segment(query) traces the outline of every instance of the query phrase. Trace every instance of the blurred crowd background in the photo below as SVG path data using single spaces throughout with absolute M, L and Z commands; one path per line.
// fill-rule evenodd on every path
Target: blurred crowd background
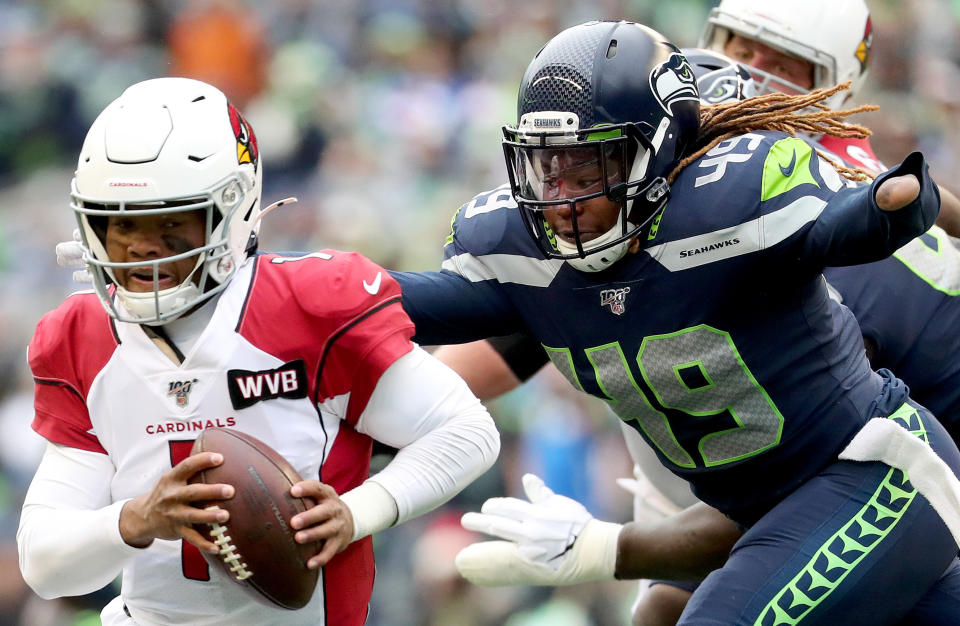
M 32 392 L 24 351 L 38 318 L 76 288 L 69 271 L 55 266 L 54 243 L 69 238 L 76 223 L 68 204 L 69 181 L 84 134 L 97 113 L 130 83 L 157 76 L 180 75 L 203 79 L 220 87 L 246 115 L 259 138 L 265 171 L 264 203 L 295 195 L 300 203 L 275 211 L 264 221 L 263 250 L 309 250 L 326 247 L 357 250 L 391 269 L 437 269 L 450 218 L 461 203 L 505 180 L 499 126 L 514 120 L 516 88 L 528 62 L 545 41 L 563 28 L 591 19 L 627 18 L 651 25 L 682 46 L 695 45 L 713 1 L 707 0 L 219 0 L 0 0 L 0 624 L 96 624 L 99 607 L 117 592 L 113 588 L 77 600 L 41 601 L 23 584 L 17 566 L 15 535 L 21 501 L 44 444 L 30 431 Z M 631 514 L 630 495 L 614 485 L 631 467 L 616 423 L 594 402 L 577 396 L 547 370 L 525 387 L 489 405 L 503 432 L 504 449 L 497 467 L 440 511 L 377 536 L 378 572 L 369 622 L 372 626 L 435 625 L 585 626 L 627 623 L 635 583 L 588 584 L 566 589 L 484 589 L 470 586 L 455 575 L 452 555 L 475 538 L 459 527 L 459 515 L 492 495 L 519 494 L 521 473 L 535 470 L 559 491 L 580 499 L 599 517 L 625 522 Z M 960 179 L 960 0 L 869 0 L 875 31 L 870 77 L 855 103 L 876 103 L 882 108 L 857 120 L 874 129 L 873 144 L 881 159 L 891 165 L 916 148 L 925 151 L 937 180 L 953 187 Z

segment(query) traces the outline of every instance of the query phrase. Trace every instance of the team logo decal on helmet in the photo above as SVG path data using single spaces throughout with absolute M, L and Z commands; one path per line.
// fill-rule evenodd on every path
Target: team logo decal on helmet
M 237 152 L 238 164 L 251 163 L 256 171 L 258 167 L 259 157 L 257 141 L 252 129 L 248 122 L 232 104 L 228 103 L 228 109 L 231 126 L 237 141 Z
M 674 116 L 673 105 L 678 102 L 691 100 L 699 102 L 699 95 L 694 74 L 689 64 L 682 55 L 675 53 L 669 56 L 668 60 L 652 70 L 649 78 L 651 90 L 665 112 Z
M 868 16 L 865 27 L 864 35 L 856 50 L 855 54 L 861 65 L 861 72 L 866 70 L 869 62 L 869 58 L 873 40 L 872 21 L 870 17 Z

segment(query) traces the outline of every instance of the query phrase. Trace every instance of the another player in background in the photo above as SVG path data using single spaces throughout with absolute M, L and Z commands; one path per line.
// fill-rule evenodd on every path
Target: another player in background
M 831 108 L 839 108 L 858 93 L 867 78 L 874 33 L 868 8 L 864 0 L 777 0 L 723 0 L 711 11 L 698 45 L 722 53 L 748 67 L 758 83 L 758 92 L 804 93 L 850 81 L 851 87 L 822 103 Z M 838 157 L 843 163 L 877 173 L 885 169 L 867 138 L 820 135 L 813 138 L 820 148 Z M 941 186 L 941 211 L 936 223 L 953 236 L 960 237 L 960 202 L 954 194 Z
M 375 575 L 371 534 L 440 506 L 494 463 L 500 442 L 491 417 L 455 373 L 412 343 L 413 325 L 401 307 L 399 288 L 386 271 L 359 255 L 326 250 L 298 257 L 255 253 L 259 228 L 262 166 L 253 130 L 219 90 L 198 81 L 166 77 L 133 85 L 102 112 L 90 129 L 81 152 L 71 193 L 95 290 L 75 293 L 40 321 L 28 351 L 36 386 L 34 429 L 50 441 L 24 502 L 17 538 L 23 579 L 43 598 L 89 593 L 123 574 L 122 593 L 101 612 L 104 624 L 364 624 Z M 258 603 L 218 572 L 211 573 L 198 549 L 217 552 L 192 526 L 207 522 L 229 523 L 225 511 L 199 510 L 191 501 L 231 498 L 233 486 L 186 483 L 195 472 L 223 462 L 212 452 L 188 456 L 196 433 L 210 425 L 231 427 L 258 437 L 286 457 L 305 480 L 291 487 L 291 496 L 313 498 L 318 504 L 288 521 L 301 543 L 322 540 L 323 548 L 307 565 L 324 568 L 314 596 L 304 609 L 288 611 Z M 369 478 L 370 450 L 374 439 L 400 450 L 382 471 Z
M 661 461 L 693 484 L 698 496 L 751 530 L 730 559 L 697 590 L 686 617 L 728 623 L 770 619 L 788 610 L 795 620 L 855 623 L 879 612 L 891 623 L 907 616 L 921 624 L 957 607 L 930 602 L 937 591 L 957 583 L 956 543 L 927 500 L 927 474 L 911 475 L 924 497 L 892 466 L 880 441 L 893 437 L 956 479 L 934 450 L 956 469 L 960 454 L 940 424 L 907 397 L 903 384 L 886 371 L 874 374 L 859 348 L 861 340 L 851 314 L 828 298 L 820 273 L 825 265 L 880 260 L 931 226 L 940 202 L 918 154 L 867 186 L 850 186 L 802 140 L 762 129 L 766 120 L 801 127 L 811 118 L 790 114 L 837 90 L 795 97 L 767 96 L 741 107 L 766 111 L 745 135 L 739 105 L 707 113 L 704 126 L 696 123 L 697 95 L 689 65 L 660 35 L 636 24 L 595 22 L 568 29 L 549 42 L 528 67 L 518 97 L 518 125 L 504 130 L 512 186 L 481 194 L 457 212 L 442 273 L 399 274 L 406 307 L 423 343 L 444 343 L 529 329 L 572 384 L 606 401 L 656 448 Z M 463 523 L 509 540 L 476 544 L 463 553 L 459 565 L 468 578 L 502 584 L 561 584 L 636 573 L 629 536 L 620 526 L 599 523 L 531 477 L 524 484 L 531 502 L 495 499 Z M 810 577 L 844 550 L 840 537 L 879 515 L 892 515 L 897 523 L 885 527 L 809 604 L 794 602 Z M 890 506 L 881 496 L 893 488 L 913 495 Z M 896 576 L 897 594 L 886 593 Z

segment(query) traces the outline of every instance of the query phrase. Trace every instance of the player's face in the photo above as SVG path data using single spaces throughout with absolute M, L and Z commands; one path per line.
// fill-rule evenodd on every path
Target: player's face
M 760 42 L 738 35 L 733 35 L 728 41 L 724 48 L 725 54 L 733 59 L 746 65 L 768 73 L 808 90 L 813 87 L 814 73 L 814 67 L 811 62 L 779 51 Z M 784 85 L 773 85 L 777 90 L 787 93 L 796 93 Z
M 205 212 L 201 210 L 137 216 L 130 214 L 110 216 L 106 222 L 105 247 L 111 261 L 121 263 L 156 260 L 184 253 L 203 246 L 205 242 Z M 158 277 L 160 290 L 171 288 L 180 284 L 190 275 L 197 263 L 197 255 L 192 255 L 182 259 L 159 265 Z M 115 269 L 114 274 L 119 285 L 133 292 L 150 292 L 154 290 L 154 271 L 148 263 L 142 268 Z
M 571 199 L 603 191 L 603 175 L 596 150 L 589 149 L 581 151 L 544 151 L 539 157 L 539 170 L 543 172 L 541 200 L 554 200 Z M 620 204 L 602 195 L 595 198 L 573 202 L 544 210 L 544 217 L 555 234 L 566 241 L 574 244 L 573 218 L 575 215 L 581 242 L 586 243 L 604 234 L 615 225 L 621 209 Z M 621 168 L 616 160 L 608 158 L 607 175 L 609 184 L 614 185 L 622 180 Z

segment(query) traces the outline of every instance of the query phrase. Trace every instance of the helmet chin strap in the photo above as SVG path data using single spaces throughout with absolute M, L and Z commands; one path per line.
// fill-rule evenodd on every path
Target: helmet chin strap
M 566 259 L 566 263 L 578 270 L 584 272 L 598 272 L 608 268 L 625 256 L 633 239 L 629 239 L 608 248 L 594 252 L 585 249 L 585 256 L 581 257 Z M 624 231 L 624 221 L 622 211 L 615 225 L 602 235 L 588 242 L 590 248 L 597 248 L 621 236 Z M 556 243 L 559 252 L 566 255 L 577 254 L 578 252 L 576 244 L 568 242 L 558 237 Z M 627 228 L 632 229 L 633 225 L 627 222 Z
M 625 220 L 625 215 L 629 215 L 635 200 L 630 200 L 622 209 L 615 224 L 607 232 L 584 244 L 585 257 L 567 258 L 566 262 L 579 271 L 586 272 L 597 272 L 607 269 L 625 256 L 636 238 L 631 238 L 605 249 L 590 253 L 590 251 L 618 238 L 628 231 L 637 227 L 634 223 Z M 642 177 L 641 173 L 646 172 L 652 155 L 650 150 L 638 145 L 638 151 L 627 179 L 634 180 Z M 556 243 L 558 251 L 565 255 L 578 254 L 577 246 L 558 237 Z M 660 148 L 666 127 L 664 118 L 658 128 L 653 141 L 655 151 Z
M 188 309 L 184 308 L 188 302 L 196 301 L 202 294 L 198 286 L 190 280 L 189 284 L 183 284 L 157 292 L 131 292 L 120 286 L 116 286 L 118 298 L 126 310 L 136 318 L 143 319 L 143 323 L 147 325 L 161 325 L 183 315 Z M 180 313 L 173 313 L 166 317 L 168 311 L 175 311 L 181 309 Z

